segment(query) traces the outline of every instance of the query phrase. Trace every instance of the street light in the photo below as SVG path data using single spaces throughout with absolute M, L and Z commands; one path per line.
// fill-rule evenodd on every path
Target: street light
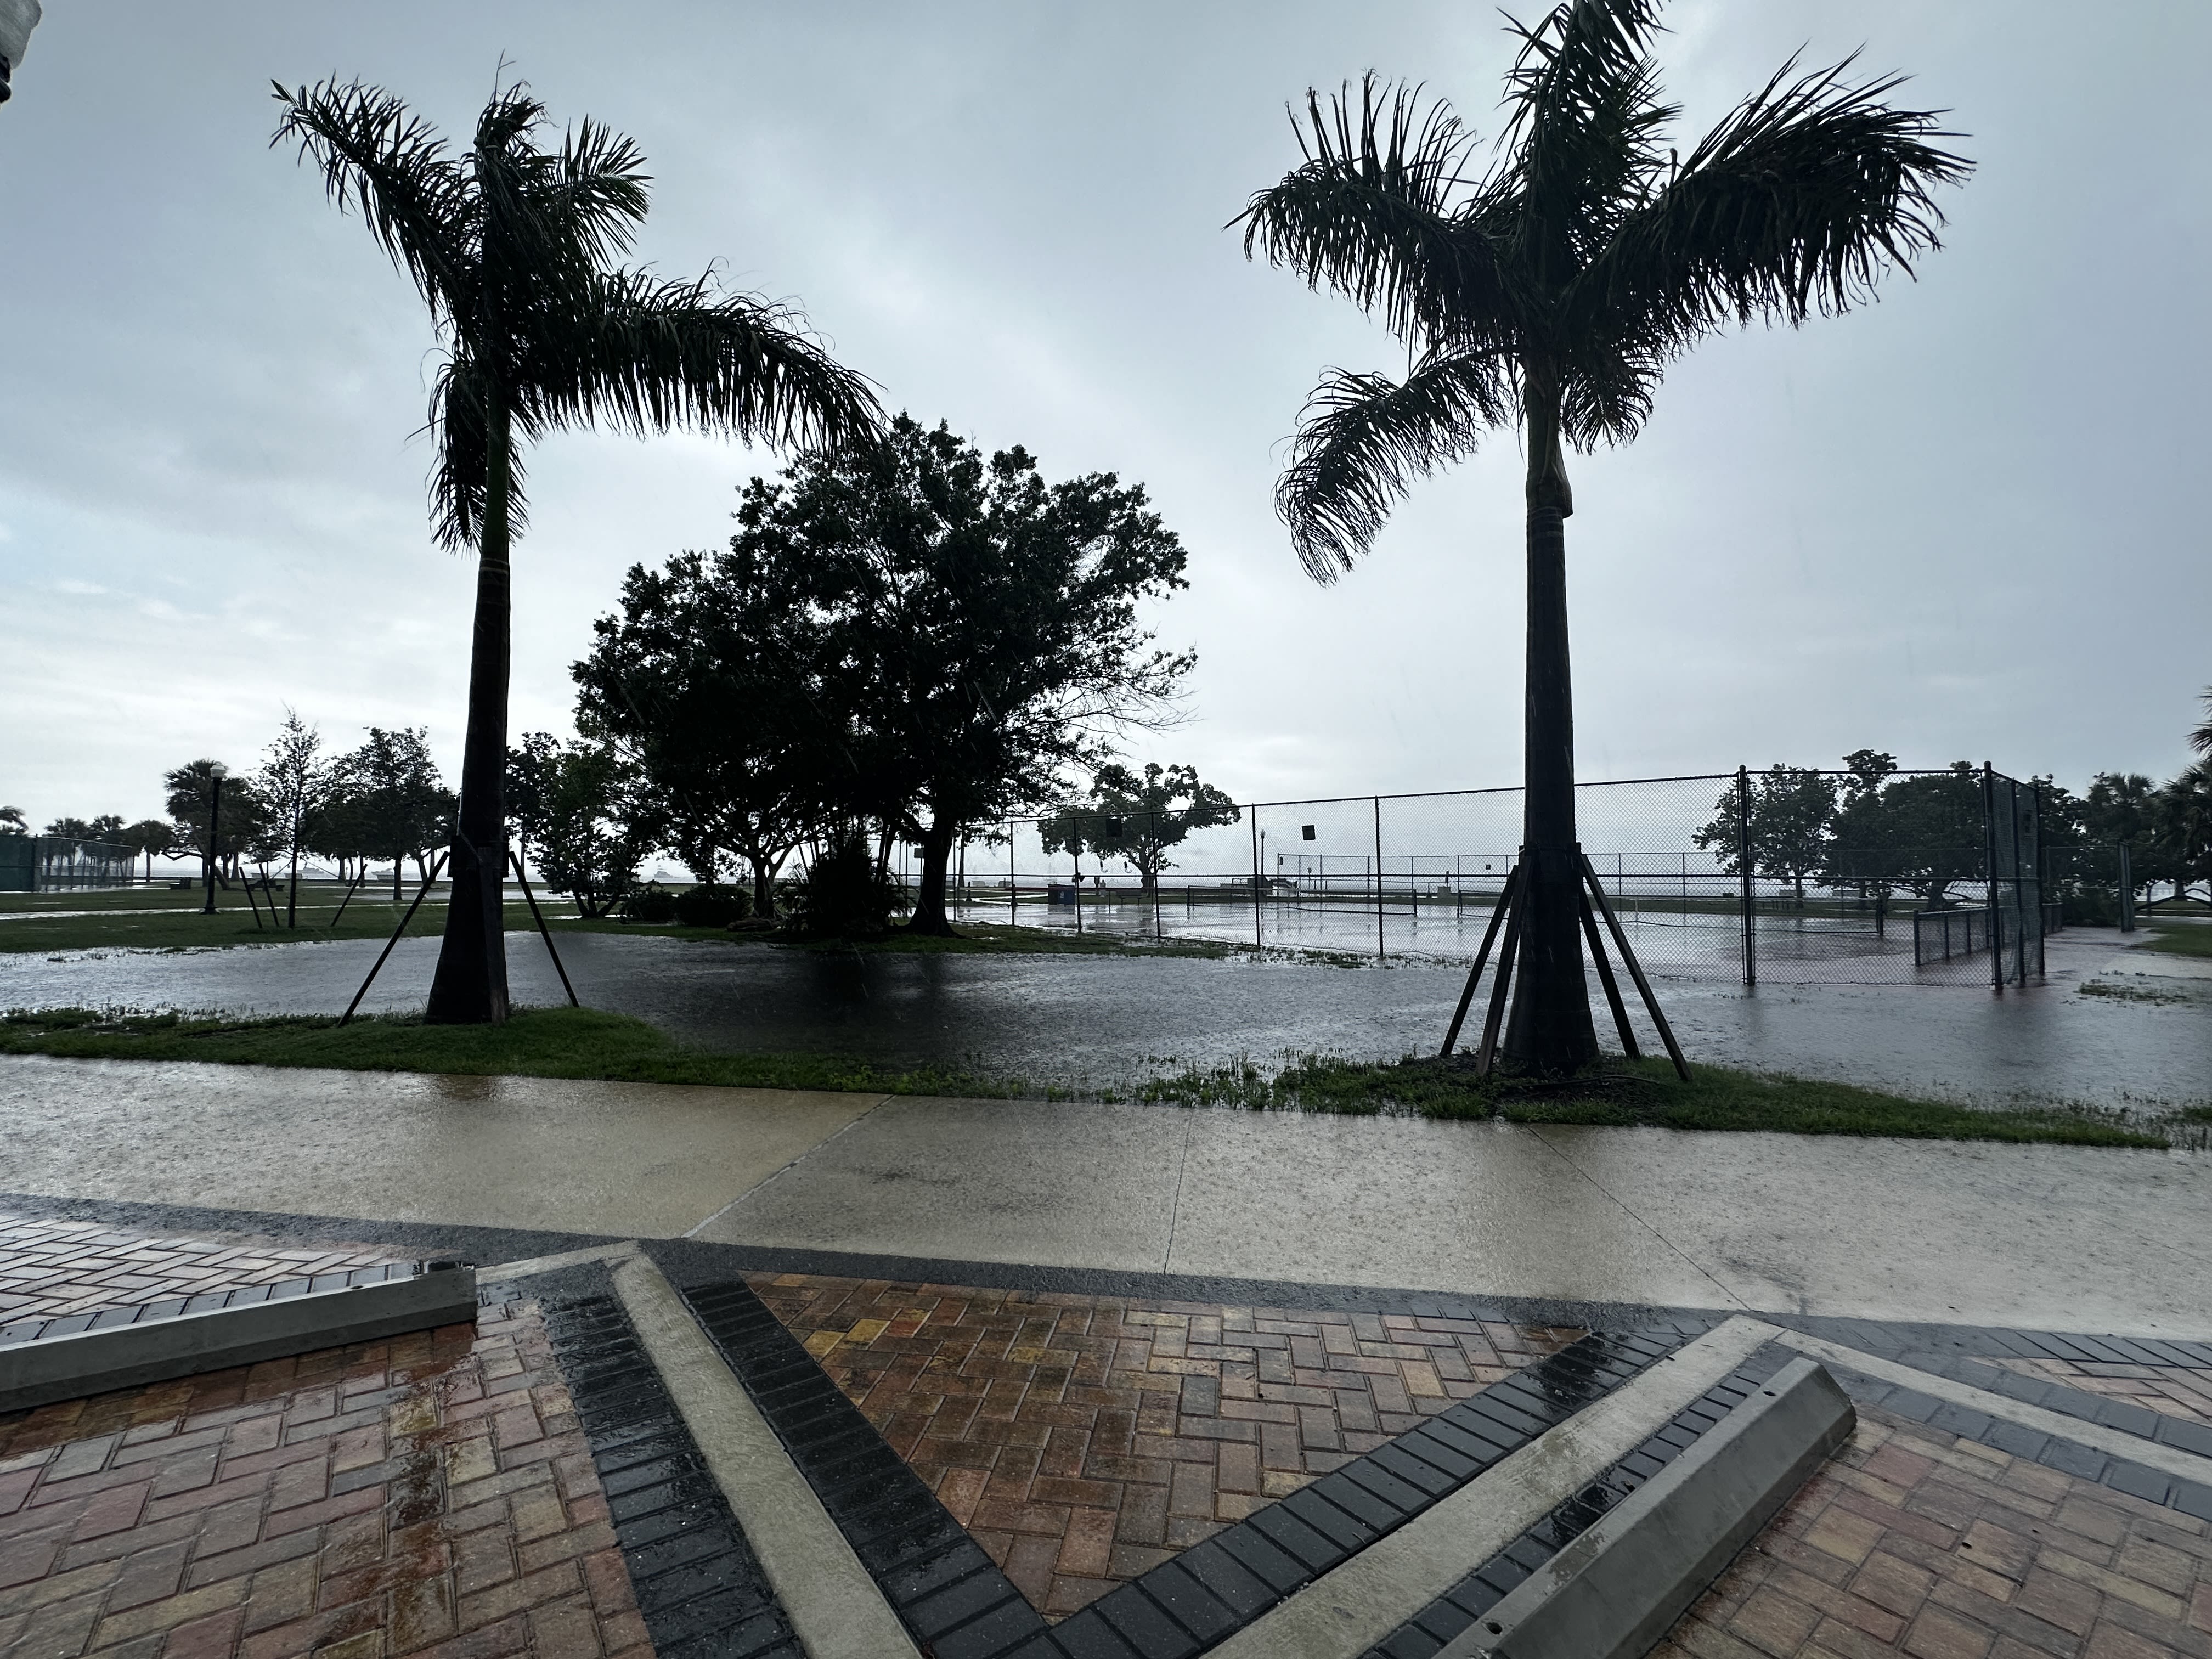
M 21 62 L 27 51 L 29 35 L 42 15 L 40 0 L 0 0 L 0 102 L 6 102 L 11 94 L 11 73 L 14 67 Z
M 222 785 L 227 775 L 227 766 L 218 761 L 210 765 L 210 818 L 204 861 L 204 902 L 203 915 L 216 914 L 216 861 L 217 857 L 220 802 Z M 9 4 L 10 0 L 0 0 L 0 4 Z

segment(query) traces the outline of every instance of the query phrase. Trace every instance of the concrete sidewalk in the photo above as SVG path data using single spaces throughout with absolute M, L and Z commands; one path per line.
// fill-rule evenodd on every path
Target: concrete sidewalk
M 2195 1337 L 2212 1336 L 2212 1157 L 2194 1153 L 1257 1115 L 1161 1107 L 939 1099 L 514 1079 L 470 1079 L 14 1057 L 0 1061 L 0 1193 L 736 1243 L 806 1250 L 1607 1302 Z

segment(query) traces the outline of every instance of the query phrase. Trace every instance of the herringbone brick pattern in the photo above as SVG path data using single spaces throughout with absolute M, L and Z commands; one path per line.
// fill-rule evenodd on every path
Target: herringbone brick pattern
M 0 1326 L 21 1319 L 51 1318 L 116 1306 L 134 1305 L 217 1288 L 271 1283 L 409 1258 L 390 1249 L 361 1244 L 304 1249 L 282 1247 L 264 1240 L 221 1238 L 115 1229 L 99 1223 L 0 1214 Z
M 47 1659 L 94 1654 L 118 1659 L 285 1659 L 313 1651 L 351 1659 L 426 1653 L 485 1659 L 514 1652 L 568 1659 L 651 1653 L 595 1474 L 533 1304 L 514 1304 L 480 1322 L 0 1417 L 0 1654 Z
M 793 1275 L 753 1277 L 753 1287 L 1041 1612 L 1060 1617 L 1267 1504 L 1583 1334 L 1483 1322 L 1127 1300 Z
M 2204 1522 L 1954 1437 L 1863 1409 L 1851 1444 L 1814 1479 L 1655 1650 L 1653 1659 L 1848 1659 L 1899 1653 L 1923 1659 L 2203 1659 L 2212 1652 L 2212 1545 Z
M 2164 1414 L 2212 1425 L 2212 1371 L 2171 1366 L 2145 1366 L 2051 1359 L 2008 1358 L 1990 1361 L 2031 1376 L 2088 1392 L 2118 1398 Z

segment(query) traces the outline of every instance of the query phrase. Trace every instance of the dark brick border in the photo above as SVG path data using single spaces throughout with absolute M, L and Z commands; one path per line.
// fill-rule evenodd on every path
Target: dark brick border
M 805 1659 L 803 1649 L 733 1516 L 623 1310 L 610 1293 L 539 1299 L 555 1353 L 583 1425 L 640 1609 L 659 1659 Z

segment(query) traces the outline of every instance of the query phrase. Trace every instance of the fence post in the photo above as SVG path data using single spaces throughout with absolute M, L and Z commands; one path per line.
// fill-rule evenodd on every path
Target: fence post
M 1756 965 L 1754 912 L 1755 894 L 1750 823 L 1750 783 L 1747 766 L 1739 766 L 1738 798 L 1739 859 L 1743 967 L 1743 982 L 1749 986 L 1756 986 Z
M 1009 850 L 1009 888 L 1010 926 L 1018 925 L 1018 881 L 1012 820 L 1009 819 L 1006 821 L 1006 836 Z
M 2123 841 L 2118 843 L 2119 927 L 2123 933 L 2136 932 L 2130 853 L 2129 842 Z
M 1164 861 L 1163 858 L 1155 868 L 1152 882 L 1156 939 L 1164 939 L 1164 930 L 1161 919 L 1161 882 Z M 1152 840 L 1158 857 L 1159 826 L 1158 808 L 1151 810 Z
M 1263 948 L 1262 926 L 1260 897 L 1261 878 L 1257 817 L 1257 805 L 1247 808 L 1250 814 L 1251 876 L 1251 891 L 1255 914 L 1255 948 Z
M 2005 981 L 2002 955 L 2002 912 L 1997 887 L 1994 775 L 1992 765 L 1985 761 L 1983 769 L 1983 799 L 1985 822 L 1986 921 L 1987 941 L 1992 962 L 1992 990 L 2001 996 Z
M 1377 926 L 1377 945 L 1378 962 L 1386 959 L 1384 935 L 1384 905 L 1380 799 L 1379 794 L 1373 800 L 1374 823 L 1376 914 Z

